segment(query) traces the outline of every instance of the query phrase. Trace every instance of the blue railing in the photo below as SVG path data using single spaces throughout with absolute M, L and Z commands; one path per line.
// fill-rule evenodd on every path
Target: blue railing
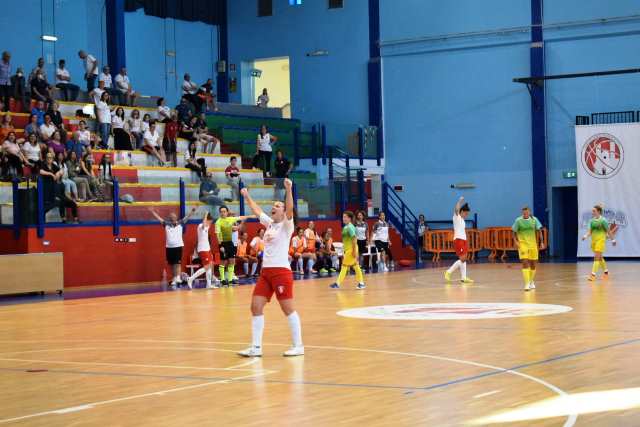
M 418 218 L 408 206 L 388 183 L 382 182 L 382 211 L 386 214 L 388 222 L 396 228 L 400 234 L 402 239 L 403 245 L 409 245 L 415 250 L 416 256 L 416 267 L 420 261 L 417 255 L 420 251 L 419 245 Z

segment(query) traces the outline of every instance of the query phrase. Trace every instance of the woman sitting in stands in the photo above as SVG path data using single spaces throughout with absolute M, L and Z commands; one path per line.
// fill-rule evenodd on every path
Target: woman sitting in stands
M 220 144 L 220 140 L 214 136 L 209 134 L 209 131 L 206 122 L 200 122 L 198 126 L 195 129 L 195 135 L 197 139 L 202 146 L 202 151 L 206 153 L 214 153 L 216 148 Z
M 101 160 L 98 172 L 98 180 L 100 184 L 103 189 L 103 194 L 109 195 L 113 195 L 113 188 L 114 184 L 112 172 L 112 159 L 110 153 L 105 153 Z M 109 199 L 113 199 L 110 196 Z
M 34 133 L 29 133 L 27 139 L 27 140 L 22 146 L 22 150 L 25 157 L 27 161 L 27 166 L 32 169 L 32 173 L 37 173 L 37 169 L 41 163 L 43 159 L 42 150 L 38 141 L 38 136 Z
M 131 112 L 130 118 L 127 120 L 128 128 L 130 133 L 134 139 L 135 149 L 141 149 L 143 144 L 143 140 L 144 132 L 142 128 L 142 123 L 139 110 L 136 109 Z
M 78 201 L 78 189 L 76 183 L 69 177 L 68 170 L 65 160 L 65 155 L 61 152 L 57 152 L 55 155 L 55 163 L 61 173 L 60 180 L 64 186 L 64 191 L 65 197 L 74 201 Z
M 15 177 L 23 177 L 23 168 L 28 162 L 20 149 L 19 142 L 16 138 L 15 132 L 10 132 L 2 144 L 2 152 L 5 157 L 5 161 L 8 162 L 9 169 L 15 171 L 8 174 Z
M 66 157 L 66 144 L 62 143 L 60 131 L 56 130 L 51 137 L 51 138 L 47 143 L 48 149 L 56 155 L 62 153 Z
M 66 167 L 68 171 L 68 177 L 75 182 L 78 190 L 79 199 L 87 201 L 95 201 L 95 196 L 91 193 L 90 184 L 88 177 L 81 175 L 83 173 L 80 160 L 78 159 L 78 155 L 76 151 L 70 151 L 66 163 Z
M 27 135 L 32 134 L 32 133 L 37 135 L 38 139 L 41 139 L 40 131 L 40 127 L 37 122 L 38 122 L 38 118 L 37 114 L 31 114 L 29 117 L 29 122 L 25 127 L 25 134 Z
M 112 126 L 114 138 L 114 146 L 115 150 L 131 150 L 134 148 L 133 145 L 134 137 L 126 130 L 126 125 L 124 109 L 118 106 L 112 118 Z
M 166 106 L 165 103 L 165 99 L 161 97 L 157 101 L 157 107 L 158 121 L 162 123 L 168 123 L 172 119 L 171 115 L 171 111 L 170 107 Z
M 62 115 L 59 110 L 59 104 L 54 100 L 50 105 L 50 109 L 46 112 L 51 118 L 52 123 L 61 134 L 61 139 L 64 143 L 67 139 L 67 134 Z
M 163 142 L 163 147 L 167 159 L 173 167 L 177 167 L 177 137 L 179 129 L 179 126 L 177 118 L 177 114 L 175 111 L 171 113 L 171 117 L 169 121 L 165 123 L 165 128 Z
M 203 95 L 204 100 L 206 104 L 207 111 L 219 111 L 216 103 L 216 96 L 213 91 L 213 83 L 210 77 L 201 87 L 201 92 Z
M 160 137 L 156 129 L 156 124 L 153 120 L 149 122 L 149 129 L 145 132 L 144 137 L 144 144 L 142 150 L 151 156 L 155 157 L 161 164 L 161 165 L 168 166 L 164 152 L 158 141 Z
M 151 119 L 151 117 L 148 113 L 144 115 L 142 120 L 141 129 L 142 134 L 144 135 L 145 132 L 149 130 Z
M 44 162 L 39 172 L 43 180 L 44 206 L 46 212 L 58 205 L 60 216 L 63 222 L 67 222 L 66 215 L 66 209 L 71 208 L 74 223 L 79 223 L 78 216 L 78 207 L 76 202 L 67 197 L 64 193 L 64 187 L 60 181 L 62 176 L 62 172 L 54 162 L 54 153 L 48 152 Z
M 188 148 L 184 154 L 184 159 L 185 163 L 184 167 L 189 169 L 197 173 L 200 178 L 203 173 L 202 165 L 198 163 L 198 159 L 196 159 L 197 146 L 195 142 L 190 142 Z
M 54 133 L 58 130 L 54 123 L 53 123 L 51 115 L 45 113 L 44 118 L 44 122 L 39 128 L 39 132 L 41 137 L 43 141 L 48 141 L 52 138 Z M 62 137 L 61 140 L 62 142 Z
M 80 162 L 80 167 L 81 169 L 80 176 L 86 177 L 89 182 L 89 186 L 91 191 L 95 196 L 96 201 L 104 201 L 105 198 L 100 188 L 98 179 L 95 175 L 94 170 L 95 159 L 93 155 L 93 151 L 91 147 L 87 147 L 84 153 Z
M 332 229 L 328 228 L 323 234 L 318 255 L 318 262 L 316 268 L 321 273 L 332 273 L 336 271 L 337 257 L 337 253 L 333 245 L 332 233 Z
M 2 117 L 2 121 L 0 123 L 0 141 L 3 141 L 8 137 L 9 133 L 16 131 L 12 123 L 12 118 L 11 114 L 7 113 Z

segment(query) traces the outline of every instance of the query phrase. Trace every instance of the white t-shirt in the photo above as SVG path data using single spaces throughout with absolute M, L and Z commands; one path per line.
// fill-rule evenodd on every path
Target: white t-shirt
M 176 226 L 172 226 L 168 224 L 165 224 L 166 242 L 166 247 L 171 248 L 184 247 L 183 238 L 183 226 L 179 222 Z
M 258 105 L 263 108 L 267 108 L 269 100 L 269 97 L 266 95 L 260 95 L 258 98 Z
M 142 120 L 140 119 L 136 119 L 130 118 L 128 121 L 130 131 L 133 132 L 141 132 Z
M 22 147 L 22 150 L 27 158 L 28 159 L 32 161 L 38 161 L 40 158 L 40 154 L 41 150 L 39 144 L 36 144 L 35 146 L 28 142 L 25 142 Z
M 112 124 L 113 128 L 120 128 L 120 129 L 124 128 L 124 124 L 125 124 L 124 120 L 114 114 L 113 118 L 112 119 Z
M 68 70 L 66 69 L 57 68 L 56 73 L 56 82 L 59 83 L 69 83 L 70 81 L 70 74 Z M 61 79 L 60 77 L 66 77 L 66 80 Z
M 258 246 L 262 243 L 262 239 L 258 236 L 255 236 L 250 243 L 250 247 L 254 249 L 255 250 L 257 250 Z
M 106 74 L 102 72 L 100 72 L 98 80 L 100 81 L 104 81 L 104 87 L 107 88 L 112 88 L 113 83 L 112 81 L 112 77 L 110 74 Z
M 50 139 L 57 129 L 53 123 L 49 125 L 45 123 L 43 123 L 40 127 L 40 133 L 42 137 L 43 140 L 47 140 Z
M 294 223 L 293 218 L 289 219 L 285 218 L 282 222 L 276 223 L 267 215 L 263 212 L 260 216 L 260 223 L 267 228 L 264 237 L 264 241 L 265 247 L 263 261 L 263 267 L 268 268 L 283 268 L 290 269 L 288 254 L 290 238 L 294 231 Z
M 198 85 L 192 81 L 183 80 L 182 87 L 183 94 L 196 94 L 198 89 Z
M 272 151 L 271 140 L 271 136 L 268 132 L 263 136 L 260 134 L 258 134 L 258 147 L 259 151 Z
M 96 65 L 95 69 L 92 74 L 97 76 L 99 73 L 97 65 L 97 61 L 96 58 L 89 54 L 88 53 L 85 59 L 84 58 L 85 71 L 86 73 L 90 73 L 95 64 Z
M 165 118 L 169 118 L 170 116 L 171 111 L 170 107 L 166 106 L 158 106 L 157 110 L 158 112 L 158 119 L 162 120 Z
M 291 244 L 292 248 L 297 249 L 301 247 L 303 247 L 303 248 L 307 246 L 306 241 L 307 240 L 303 237 L 294 236 L 291 242 Z
M 97 87 L 93 89 L 93 100 L 96 105 L 100 102 L 102 95 L 105 91 L 106 90 L 101 89 L 98 87 Z
M 466 226 L 465 221 L 462 217 L 462 216 L 454 214 L 453 219 L 454 235 L 454 239 L 466 240 L 466 236 L 465 227 Z
M 78 130 L 79 137 L 79 141 L 82 141 L 86 145 L 90 145 L 91 135 L 90 131 L 85 129 L 85 130 L 82 131 Z
M 373 241 L 389 242 L 389 225 L 385 220 L 384 222 L 379 220 L 374 224 L 373 231 Z
M 102 124 L 110 124 L 111 122 L 111 112 L 109 106 L 106 102 L 102 101 L 101 101 L 96 104 L 96 108 L 99 116 L 99 122 Z
M 128 76 L 126 75 L 118 74 L 115 79 L 116 87 L 121 92 L 125 93 L 129 90 L 130 86 L 130 81 Z
M 145 143 L 154 147 L 159 147 L 158 142 L 159 136 L 157 130 L 152 133 L 149 129 L 144 132 L 144 139 Z
M 205 227 L 202 223 L 197 226 L 197 241 L 198 239 L 197 248 L 197 252 L 206 252 L 210 251 L 209 234 L 209 227 Z
M 141 130 L 144 134 L 145 133 L 149 130 L 149 122 L 143 121 L 141 123 Z

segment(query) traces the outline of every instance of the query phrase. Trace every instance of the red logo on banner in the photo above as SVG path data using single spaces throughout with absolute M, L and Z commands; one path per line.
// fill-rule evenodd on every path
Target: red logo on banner
M 589 175 L 595 178 L 604 179 L 610 178 L 616 175 L 622 167 L 624 159 L 624 152 L 623 147 L 619 140 L 614 136 L 610 134 L 597 134 L 588 139 L 582 149 L 582 165 Z

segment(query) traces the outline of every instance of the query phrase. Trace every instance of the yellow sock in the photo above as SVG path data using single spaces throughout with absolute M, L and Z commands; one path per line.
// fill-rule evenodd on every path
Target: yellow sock
M 525 285 L 527 285 L 530 281 L 530 269 L 524 269 L 523 267 L 522 272 L 522 273 Z
M 356 279 L 358 283 L 364 283 L 364 280 L 362 271 L 359 264 L 355 264 L 353 268 L 354 268 L 356 275 Z
M 603 258 L 600 262 L 600 265 L 603 270 L 603 271 L 607 271 L 607 265 L 605 260 Z
M 349 267 L 348 267 L 344 265 L 341 268 L 338 278 L 336 282 L 339 286 L 343 282 L 346 276 L 348 271 L 349 271 Z
M 530 275 L 530 281 L 533 282 L 535 278 L 536 273 L 536 269 L 532 269 L 528 270 L 530 271 L 529 277 Z
M 599 271 L 600 265 L 600 261 L 594 261 L 593 263 L 592 274 L 594 274 L 594 275 Z

